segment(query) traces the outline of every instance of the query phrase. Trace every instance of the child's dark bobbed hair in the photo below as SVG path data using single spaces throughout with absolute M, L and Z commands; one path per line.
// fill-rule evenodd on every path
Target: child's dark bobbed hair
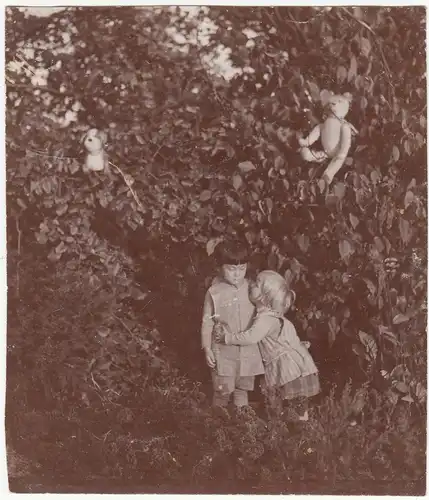
M 219 266 L 224 265 L 234 265 L 247 264 L 249 260 L 250 256 L 250 251 L 249 247 L 246 243 L 239 240 L 228 240 L 223 241 L 217 245 L 215 253 L 215 257 L 216 261 Z

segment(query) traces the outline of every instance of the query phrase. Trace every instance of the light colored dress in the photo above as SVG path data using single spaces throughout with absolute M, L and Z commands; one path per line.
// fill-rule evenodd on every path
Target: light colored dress
M 249 329 L 238 333 L 228 332 L 225 337 L 225 343 L 244 346 L 258 343 L 265 369 L 265 378 L 267 386 L 280 388 L 283 399 L 290 399 L 301 396 L 310 397 L 320 392 L 320 386 L 317 368 L 307 348 L 301 342 L 292 323 L 287 319 L 271 310 L 263 309 L 258 312 L 253 323 Z

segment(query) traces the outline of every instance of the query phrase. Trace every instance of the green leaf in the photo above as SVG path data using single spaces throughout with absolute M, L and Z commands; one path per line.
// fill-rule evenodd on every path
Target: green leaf
M 392 383 L 393 387 L 400 392 L 406 394 L 410 391 L 409 390 L 408 385 L 403 382 L 394 380 Z
M 361 342 L 364 346 L 367 353 L 371 360 L 375 360 L 377 356 L 378 350 L 377 344 L 373 337 L 365 332 L 364 332 L 360 330 L 358 334 Z
M 362 20 L 364 17 L 363 10 L 359 7 L 353 7 L 353 14 L 356 19 Z
M 375 237 L 374 238 L 374 243 L 377 250 L 381 253 L 385 250 L 385 247 L 383 242 L 381 238 L 377 236 Z
M 354 230 L 358 226 L 360 222 L 358 218 L 354 215 L 351 212 L 349 215 L 350 222 Z
M 333 94 L 332 92 L 325 89 L 323 89 L 320 93 L 320 98 L 322 106 L 326 106 L 328 103 Z
M 405 219 L 401 217 L 399 220 L 399 227 L 401 238 L 404 244 L 408 244 L 411 238 L 412 234 L 411 228 L 410 227 L 410 223 Z
M 110 334 L 110 329 L 107 327 L 102 326 L 98 328 L 97 332 L 100 337 L 105 338 Z
M 279 170 L 284 164 L 284 160 L 281 156 L 277 156 L 275 159 L 274 164 L 275 169 Z
M 60 254 L 65 251 L 65 249 L 66 247 L 64 242 L 62 240 L 55 248 L 55 253 Z
M 254 191 L 251 191 L 250 194 L 251 196 L 254 201 L 258 201 L 260 197 L 258 193 Z
M 410 142 L 407 138 L 404 142 L 404 149 L 408 156 L 409 154 L 409 157 L 412 153 L 412 149 L 410 143 Z
M 382 336 L 391 342 L 396 345 L 399 345 L 399 342 L 394 333 L 392 332 L 386 327 L 382 325 L 379 325 L 379 332 L 381 336 Z
M 251 232 L 249 231 L 245 233 L 245 237 L 250 246 L 251 245 L 254 243 L 254 238 L 255 240 L 254 234 Z
M 131 297 L 135 300 L 139 301 L 143 300 L 147 297 L 148 293 L 143 292 L 136 287 L 131 287 L 130 292 Z
M 344 183 L 340 182 L 339 182 L 335 185 L 334 189 L 334 193 L 339 199 L 343 199 L 345 195 L 346 191 L 346 187 Z
M 201 207 L 201 206 L 198 202 L 194 201 L 192 201 L 188 206 L 188 210 L 194 213 L 198 211 Z M 155 213 L 157 213 L 159 212 L 154 210 L 152 215 L 155 219 Z M 159 218 L 160 214 L 157 214 L 157 218 Z
M 353 255 L 353 254 L 355 250 L 349 241 L 344 239 L 339 241 L 339 250 L 341 258 L 347 263 L 351 255 Z
M 47 258 L 52 262 L 56 262 L 60 260 L 62 254 L 60 253 L 56 253 L 55 251 L 51 251 L 48 256 Z
M 371 51 L 371 43 L 369 39 L 365 37 L 362 36 L 360 39 L 360 46 L 362 54 L 366 57 L 368 57 Z
M 325 190 L 326 186 L 326 184 L 325 180 L 321 178 L 321 179 L 318 180 L 318 186 L 321 194 Z
M 350 60 L 350 67 L 348 73 L 348 80 L 349 82 L 355 78 L 357 74 L 357 60 L 355 56 L 353 54 Z
M 112 270 L 112 274 L 113 276 L 117 276 L 117 275 L 121 268 L 121 266 L 119 262 L 116 262 Z
M 294 276 L 298 278 L 300 275 L 302 267 L 303 267 L 299 261 L 294 257 L 291 262 L 290 268 Z
M 408 190 L 406 193 L 404 200 L 404 204 L 405 208 L 409 208 L 407 207 L 412 203 L 414 199 L 414 195 L 412 191 Z
M 377 290 L 376 286 L 375 285 L 372 281 L 367 278 L 363 278 L 363 279 L 365 282 L 369 291 L 370 291 L 371 295 L 375 295 Z
M 388 400 L 392 407 L 394 407 L 397 403 L 399 399 L 399 396 L 393 390 L 389 389 L 385 392 L 386 397 L 387 395 Z
M 398 148 L 395 144 L 392 149 L 392 158 L 394 162 L 396 162 L 398 161 L 400 157 L 400 153 Z
M 399 364 L 393 368 L 389 376 L 393 379 L 399 379 L 409 375 L 409 372 L 407 368 L 404 364 Z
M 297 242 L 302 252 L 307 253 L 310 243 L 309 237 L 308 236 L 304 234 L 301 234 L 297 236 Z
M 389 256 L 391 248 L 391 244 L 389 240 L 385 237 L 383 237 L 383 239 L 385 244 L 386 250 L 386 252 Z
M 403 314 L 399 313 L 400 314 L 395 315 L 392 321 L 395 325 L 404 323 L 409 321 L 410 318 L 407 316 Z
M 112 362 L 110 361 L 103 363 L 102 364 L 97 366 L 97 370 L 103 371 L 108 370 L 110 369 Z M 103 336 L 105 333 L 105 331 L 101 330 L 99 332 L 98 332 L 100 336 Z M 104 336 L 106 336 L 109 334 L 107 333 L 108 334 Z M 101 334 L 100 332 L 101 331 Z
M 374 185 L 375 185 L 379 182 L 381 178 L 380 174 L 377 169 L 376 171 L 375 169 L 371 171 L 370 176 L 371 180 L 373 184 Z
M 42 233 L 36 232 L 35 235 L 36 239 L 39 244 L 46 244 L 48 240 L 48 236 L 44 233 Z
M 240 162 L 238 166 L 241 171 L 241 172 L 246 173 L 256 169 L 255 165 L 251 162 L 249 161 Z
M 320 100 L 320 90 L 318 86 L 315 82 L 308 82 L 308 88 L 309 86 L 311 96 L 313 101 L 317 101 L 316 102 Z
M 53 186 L 51 180 L 47 178 L 43 178 L 41 182 L 41 185 L 46 194 L 49 194 L 51 191 Z
M 341 84 L 342 83 L 346 80 L 348 73 L 347 69 L 343 66 L 339 66 L 337 69 L 337 82 Z
M 336 340 L 336 336 L 339 330 L 339 328 L 337 324 L 336 320 L 337 319 L 333 316 L 332 315 L 328 323 L 329 328 L 328 335 L 328 341 L 330 348 Z
M 216 247 L 223 239 L 223 237 L 217 237 L 211 239 L 207 242 L 206 247 L 207 254 L 208 256 L 212 255 Z
M 24 201 L 20 198 L 17 198 L 17 203 L 20 207 L 20 208 L 24 210 L 28 207 L 27 206 Z
M 338 198 L 334 194 L 330 193 L 325 197 L 325 202 L 326 206 L 332 210 L 337 206 Z
M 427 392 L 423 385 L 419 382 L 418 382 L 415 389 L 415 395 L 418 400 L 420 403 L 424 403 L 426 399 L 427 395 Z
M 209 190 L 205 190 L 201 192 L 200 197 L 200 201 L 202 201 L 202 202 L 210 200 L 212 196 L 212 192 Z
M 71 174 L 74 174 L 78 172 L 79 170 L 80 165 L 79 164 L 77 161 L 72 161 L 69 165 L 69 170 Z
M 359 357 L 363 359 L 368 359 L 365 348 L 360 344 L 353 344 L 352 347 L 353 352 Z
M 407 191 L 410 190 L 415 189 L 416 187 L 416 180 L 414 177 L 410 182 L 408 186 L 407 187 Z
M 62 204 L 64 205 L 60 205 L 56 210 L 57 215 L 60 216 L 61 216 L 66 213 L 68 209 L 68 205 L 66 204 Z
M 237 190 L 239 190 L 242 185 L 243 185 L 243 181 L 241 176 L 239 174 L 235 174 L 233 177 L 232 181 L 233 183 L 233 187 Z

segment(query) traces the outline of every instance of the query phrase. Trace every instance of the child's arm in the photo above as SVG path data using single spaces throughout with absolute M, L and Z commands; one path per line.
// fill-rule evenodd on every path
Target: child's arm
M 204 349 L 207 363 L 212 369 L 215 365 L 215 358 L 211 347 L 212 345 L 212 335 L 214 324 L 214 307 L 212 298 L 209 292 L 207 292 L 205 297 L 203 309 L 203 316 L 201 330 L 201 336 L 202 348 Z
M 205 296 L 204 304 L 203 309 L 203 316 L 201 330 L 201 334 L 202 348 L 207 348 L 211 349 L 212 341 L 212 333 L 214 325 L 214 307 L 212 297 L 208 291 Z
M 227 332 L 225 336 L 225 344 L 242 345 L 249 345 L 258 343 L 275 329 L 280 327 L 279 320 L 272 316 L 268 316 L 264 316 L 256 317 L 248 330 L 234 334 Z

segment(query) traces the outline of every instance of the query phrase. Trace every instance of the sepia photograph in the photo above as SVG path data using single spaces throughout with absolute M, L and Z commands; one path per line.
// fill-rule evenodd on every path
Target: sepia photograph
M 426 495 L 427 404 L 427 121 L 426 6 L 321 6 L 119 5 L 5 6 L 5 125 L 7 309 L 5 434 L 9 492 L 15 493 L 124 494 Z

